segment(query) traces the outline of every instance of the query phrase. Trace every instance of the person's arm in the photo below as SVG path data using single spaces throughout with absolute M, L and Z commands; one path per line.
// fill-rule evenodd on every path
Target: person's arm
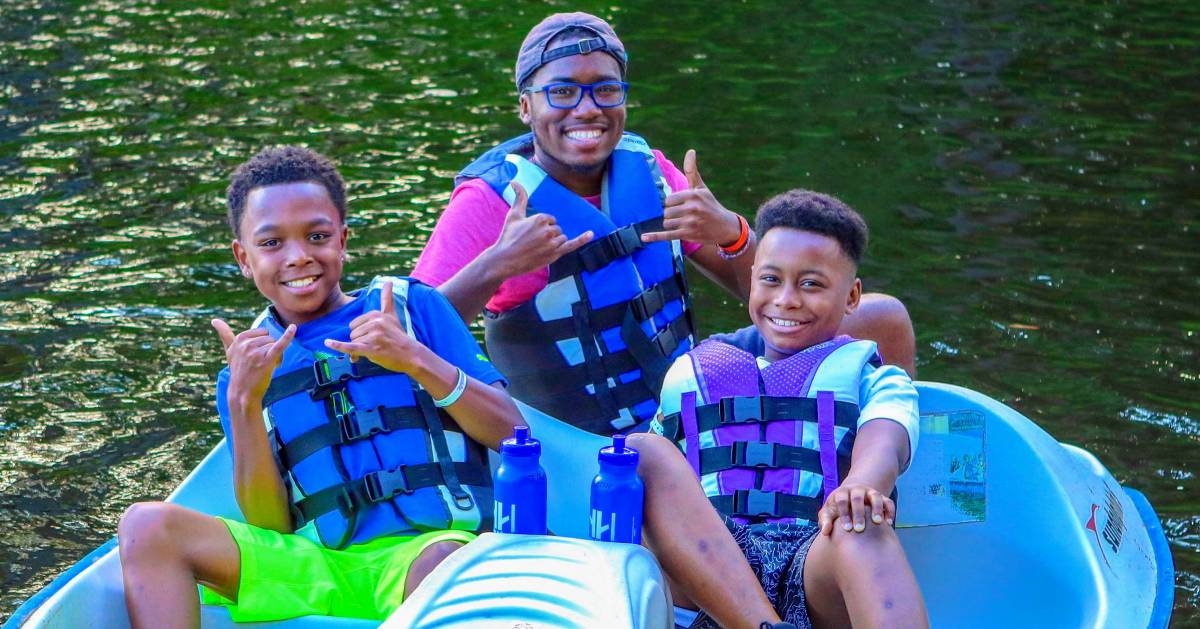
M 872 523 L 892 525 L 896 516 L 895 504 L 889 496 L 900 473 L 907 467 L 916 448 L 919 429 L 918 396 L 910 378 L 898 367 L 889 364 L 878 368 L 866 365 L 861 376 L 859 395 L 862 407 L 849 470 L 841 485 L 828 497 L 818 515 L 818 521 L 823 534 L 831 534 L 834 521 L 842 517 L 840 524 L 845 530 L 864 531 L 869 517 Z
M 681 240 L 702 244 L 701 248 L 690 254 L 689 258 L 704 275 L 743 302 L 749 300 L 750 272 L 757 240 L 749 229 L 748 241 L 742 253 L 731 260 L 723 259 L 718 252 L 718 247 L 732 245 L 739 240 L 742 230 L 742 223 L 737 214 L 724 208 L 704 183 L 698 171 L 695 150 L 689 150 L 685 156 L 683 174 L 686 178 L 687 186 L 681 189 L 672 186 L 675 191 L 664 200 L 663 231 L 642 234 L 642 242 Z M 678 171 L 664 159 L 660 163 L 669 182 Z
M 528 202 L 526 191 L 514 182 L 515 201 L 505 216 L 499 235 L 493 243 L 481 251 L 444 282 L 431 282 L 454 306 L 464 321 L 471 321 L 482 312 L 487 303 L 507 279 L 544 268 L 562 256 L 577 249 L 591 240 L 592 232 L 585 232 L 573 239 L 567 239 L 551 215 L 539 213 L 528 217 L 526 213 Z M 446 213 L 463 212 L 453 201 L 447 208 Z M 413 275 L 426 282 L 430 279 L 417 271 L 422 271 L 420 263 Z
M 408 334 L 404 329 L 395 310 L 392 285 L 389 281 L 381 289 L 381 309 L 360 315 L 351 322 L 350 343 L 326 339 L 325 346 L 354 357 L 362 356 L 387 369 L 407 374 L 423 387 L 435 400 L 444 399 L 456 388 L 460 369 Z M 489 386 L 470 376 L 466 376 L 466 386 L 458 399 L 445 408 L 471 438 L 494 450 L 498 450 L 500 441 L 513 434 L 513 427 L 525 424 L 516 406 L 501 386 Z M 463 323 L 446 321 L 444 325 L 457 325 L 466 337 L 471 338 Z
M 512 436 L 514 427 L 525 423 L 512 399 L 501 384 L 487 385 L 472 377 L 467 376 L 468 385 L 458 400 L 445 409 L 472 439 L 497 452 L 501 440 Z M 442 399 L 453 390 L 457 382 L 457 368 L 425 346 L 418 344 L 419 348 L 413 355 L 413 371 L 408 373 L 436 399 Z
M 751 270 L 755 255 L 757 241 L 752 229 L 748 235 L 749 242 L 746 246 L 746 250 L 731 260 L 723 259 L 718 252 L 717 245 L 705 245 L 687 257 L 703 275 L 721 287 L 732 296 L 744 302 L 749 300 Z
M 285 533 L 293 531 L 288 505 L 287 491 L 271 451 L 264 423 L 262 403 L 273 372 L 295 333 L 295 326 L 290 326 L 278 340 L 272 339 L 265 329 L 251 329 L 235 335 L 224 321 L 217 319 L 212 322 L 225 347 L 230 376 L 225 394 L 228 407 L 235 496 L 246 522 L 258 527 Z

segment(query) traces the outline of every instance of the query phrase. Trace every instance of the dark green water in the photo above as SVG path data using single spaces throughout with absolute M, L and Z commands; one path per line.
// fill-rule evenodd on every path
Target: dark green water
M 1200 131 L 1200 4 L 1144 2 L 925 2 L 894 10 L 883 4 L 820 1 L 801 8 L 752 3 L 659 2 L 554 4 L 611 16 L 632 54 L 630 126 L 677 160 L 694 147 L 705 179 L 726 205 L 749 213 L 765 197 L 796 185 L 835 193 L 865 213 L 874 233 L 865 284 L 904 299 L 917 326 L 920 377 L 975 388 L 1018 408 L 1058 438 L 1095 452 L 1121 482 L 1144 490 L 1163 518 L 1177 563 L 1176 625 L 1200 624 L 1200 400 L 1200 179 Z M 450 177 L 479 150 L 519 130 L 510 75 L 518 41 L 546 8 L 476 1 L 256 3 L 208 2 L 63 2 L 10 0 L 0 5 L 0 590 L 0 618 L 113 532 L 130 501 L 163 498 L 219 439 L 211 382 L 224 356 L 207 320 L 217 315 L 246 326 L 262 302 L 231 261 L 221 199 L 231 168 L 265 144 L 302 143 L 335 157 L 351 186 L 353 225 L 348 286 L 380 273 L 409 271 L 450 192 Z M 709 286 L 700 286 L 701 327 L 710 332 L 743 325 L 744 312 Z

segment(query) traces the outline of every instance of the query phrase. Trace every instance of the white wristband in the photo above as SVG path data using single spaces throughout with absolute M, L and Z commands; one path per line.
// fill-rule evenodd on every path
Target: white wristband
M 443 408 L 451 405 L 457 402 L 467 387 L 468 379 L 464 371 L 460 368 L 456 368 L 458 373 L 458 378 L 455 386 L 452 391 L 443 398 L 439 400 L 436 399 L 432 401 L 436 407 Z

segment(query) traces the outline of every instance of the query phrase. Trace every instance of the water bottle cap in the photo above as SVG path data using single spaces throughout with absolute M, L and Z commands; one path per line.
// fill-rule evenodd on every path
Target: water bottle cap
M 613 440 L 613 445 L 608 447 L 602 448 L 599 453 L 599 462 L 619 465 L 628 465 L 637 466 L 639 455 L 638 450 L 625 446 L 626 435 L 614 435 Z
M 516 426 L 514 429 L 514 436 L 503 440 L 501 444 L 500 450 L 502 454 L 516 456 L 540 456 L 541 449 L 540 442 L 530 436 L 530 429 L 526 426 Z

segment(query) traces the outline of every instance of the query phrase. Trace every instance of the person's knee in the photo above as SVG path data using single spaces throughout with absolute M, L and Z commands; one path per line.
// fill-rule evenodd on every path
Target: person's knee
M 639 464 L 638 473 L 644 480 L 658 476 L 664 470 L 669 469 L 679 456 L 678 450 L 675 444 L 661 435 L 650 433 L 635 433 L 627 437 L 626 444 L 639 452 Z
M 883 553 L 891 552 L 895 548 L 899 548 L 898 539 L 893 529 L 885 524 L 875 524 L 869 521 L 862 532 L 846 531 L 839 525 L 834 526 L 831 538 L 832 546 L 839 562 L 845 565 L 857 565 L 864 561 L 869 562 L 872 557 L 878 557 Z
M 453 541 L 442 541 L 431 545 L 423 550 L 416 561 L 426 565 L 431 569 L 435 567 L 452 554 L 464 546 L 463 542 Z
M 418 556 L 409 567 L 405 585 L 405 596 L 409 594 L 436 568 L 449 556 L 464 546 L 463 542 L 453 541 L 442 541 L 431 545 L 422 550 Z
M 172 548 L 174 536 L 172 530 L 175 524 L 176 508 L 172 505 L 160 502 L 142 502 L 131 505 L 122 516 L 118 526 L 118 535 L 120 554 L 127 560 L 149 555 L 160 556 Z

